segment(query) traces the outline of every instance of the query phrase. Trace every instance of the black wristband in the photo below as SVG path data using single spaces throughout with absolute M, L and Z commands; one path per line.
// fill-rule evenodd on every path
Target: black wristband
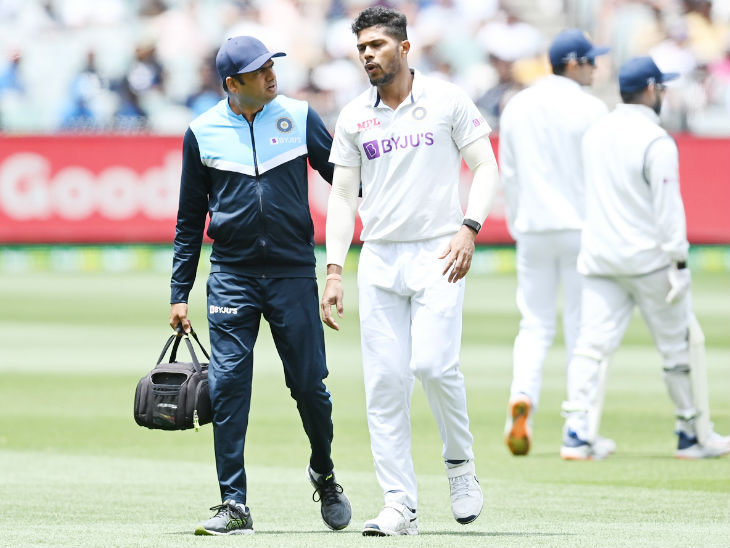
M 684 269 L 688 266 L 687 265 L 686 261 L 679 261 L 676 263 L 676 267 L 679 271 L 679 269 Z
M 466 226 L 474 231 L 478 234 L 480 230 L 482 225 L 476 221 L 473 220 L 468 218 L 464 218 L 462 225 Z

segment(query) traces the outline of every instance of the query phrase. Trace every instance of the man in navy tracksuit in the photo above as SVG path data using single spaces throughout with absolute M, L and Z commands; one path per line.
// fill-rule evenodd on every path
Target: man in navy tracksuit
M 307 160 L 329 183 L 334 169 L 328 160 L 332 140 L 319 115 L 305 102 L 278 95 L 272 58 L 286 54 L 272 53 L 256 38 L 241 36 L 228 39 L 218 51 L 216 65 L 228 97 L 193 121 L 184 136 L 182 172 L 171 285 L 171 327 L 181 324 L 186 332 L 191 330 L 187 315 L 187 300 L 195 278 L 207 213 L 211 216 L 207 234 L 213 241 L 211 271 L 207 286 L 209 327 L 212 352 L 209 374 L 217 470 L 222 504 L 211 508 L 217 514 L 197 527 L 195 534 L 244 534 L 253 532 L 251 515 L 246 505 L 246 479 L 243 454 L 250 404 L 254 346 L 262 314 L 268 322 L 285 372 L 286 384 L 295 400 L 312 450 L 307 473 L 321 500 L 322 518 L 330 529 L 342 529 L 349 524 L 352 507 L 335 479 L 330 454 L 333 435 L 331 398 L 322 380 L 327 377 L 323 331 L 319 315 L 313 239 L 313 224 L 309 210 Z

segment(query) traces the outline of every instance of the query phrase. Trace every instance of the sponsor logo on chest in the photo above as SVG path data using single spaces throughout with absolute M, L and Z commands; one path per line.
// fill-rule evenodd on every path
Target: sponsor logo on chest
M 434 133 L 429 131 L 409 134 L 364 142 L 362 144 L 366 157 L 370 160 L 378 158 L 393 151 L 421 147 L 419 146 L 429 147 L 434 144 Z
M 367 130 L 376 127 L 380 126 L 381 124 L 377 117 L 370 119 L 357 123 L 357 132 Z
M 287 144 L 302 144 L 302 137 L 272 137 L 270 140 L 270 144 L 274 145 Z

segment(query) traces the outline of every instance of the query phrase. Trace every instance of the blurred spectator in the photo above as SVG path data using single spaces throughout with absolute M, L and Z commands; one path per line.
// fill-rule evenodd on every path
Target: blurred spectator
M 695 72 L 698 66 L 697 59 L 689 48 L 688 34 L 686 22 L 680 18 L 676 18 L 666 23 L 666 38 L 647 51 L 662 72 L 676 72 L 681 76 L 667 87 L 661 111 L 662 126 L 671 131 L 686 131 L 688 111 L 692 109 L 692 96 L 696 94 Z
M 137 46 L 135 53 L 135 58 L 130 67 L 125 77 L 129 87 L 138 97 L 150 92 L 162 90 L 163 80 L 163 68 L 157 58 L 156 47 L 150 43 L 146 43 Z
M 609 29 L 604 33 L 610 35 L 611 53 L 614 69 L 616 70 L 628 59 L 642 54 L 649 47 L 657 42 L 658 36 L 656 29 L 657 19 L 655 10 L 651 3 L 644 0 L 619 0 L 609 3 L 614 7 L 611 16 L 600 21 L 603 26 Z
M 125 132 L 136 132 L 145 130 L 148 126 L 148 117 L 146 112 L 142 107 L 140 103 L 140 97 L 130 84 L 128 78 L 123 78 L 115 89 L 119 95 L 119 106 L 114 116 L 114 121 L 113 125 L 115 130 Z
M 5 66 L 0 69 L 0 131 L 6 128 L 8 115 L 17 109 L 23 97 L 25 89 L 20 70 L 22 58 L 21 54 L 18 50 L 14 50 L 10 54 Z
M 729 136 L 730 130 L 730 40 L 728 40 L 723 57 L 703 67 L 705 76 L 700 80 L 701 84 L 703 102 L 700 106 L 689 113 L 687 123 L 687 129 L 694 133 L 711 136 Z
M 155 46 L 149 42 L 136 46 L 134 59 L 122 79 L 115 87 L 119 97 L 120 103 L 115 115 L 115 128 L 122 131 L 140 131 L 148 128 L 149 111 L 145 106 L 145 102 L 154 102 L 157 94 L 163 93 L 163 68 L 157 59 Z
M 492 87 L 477 100 L 476 104 L 493 130 L 498 130 L 500 117 L 504 107 L 511 97 L 525 87 L 515 80 L 513 72 L 514 61 L 501 59 L 494 55 L 490 55 L 489 59 L 491 64 L 495 69 L 498 76 L 498 82 Z
M 89 51 L 85 66 L 74 78 L 71 83 L 67 104 L 62 113 L 60 129 L 77 131 L 109 129 L 111 118 L 115 105 L 115 99 L 112 94 L 108 80 L 101 75 L 97 69 L 94 51 Z
M 684 19 L 687 25 L 689 37 L 690 47 L 698 60 L 700 64 L 708 64 L 722 58 L 728 41 L 729 30 L 727 21 L 722 22 L 713 20 L 712 15 L 712 2 L 708 0 L 685 0 L 685 11 Z
M 512 92 L 546 74 L 545 39 L 574 20 L 585 22 L 576 26 L 594 31 L 596 40 L 612 45 L 612 53 L 596 70 L 596 91 L 609 103 L 616 102 L 615 69 L 627 56 L 651 54 L 663 70 L 682 72 L 684 79 L 668 91 L 663 116 L 668 127 L 696 131 L 719 131 L 709 116 L 721 116 L 728 109 L 722 67 L 729 39 L 730 0 L 589 0 L 137 0 L 0 0 L 0 60 L 16 49 L 24 56 L 0 65 L 0 115 L 8 132 L 49 132 L 61 129 L 103 128 L 170 133 L 182 132 L 195 114 L 219 96 L 219 83 L 203 64 L 208 53 L 230 35 L 254 35 L 272 48 L 287 52 L 279 82 L 282 93 L 305 97 L 318 108 L 326 123 L 333 123 L 340 109 L 364 84 L 349 24 L 362 8 L 377 3 L 392 5 L 407 14 L 413 47 L 410 58 L 419 70 L 451 79 L 470 94 L 496 129 L 501 109 Z M 68 94 L 68 103 L 48 104 L 47 94 Z M 86 57 L 90 48 L 96 53 L 92 64 Z M 723 132 L 730 135 L 730 124 Z
M 199 84 L 197 90 L 186 99 L 185 104 L 191 110 L 194 117 L 198 116 L 220 101 L 224 97 L 221 80 L 215 68 L 215 55 L 206 58 L 201 64 L 199 70 Z
M 8 91 L 24 92 L 24 86 L 20 74 L 21 55 L 19 51 L 16 50 L 11 52 L 7 64 L 0 72 L 0 95 L 1 95 Z
M 499 118 L 504 107 L 509 99 L 527 84 L 544 74 L 544 70 L 533 74 L 522 74 L 520 79 L 516 78 L 515 64 L 522 60 L 535 59 L 544 52 L 544 37 L 535 27 L 518 19 L 510 13 L 502 12 L 500 17 L 485 24 L 478 32 L 477 39 L 488 57 L 489 63 L 496 75 L 496 80 L 483 95 L 476 100 L 477 105 L 491 127 L 496 131 L 499 126 Z

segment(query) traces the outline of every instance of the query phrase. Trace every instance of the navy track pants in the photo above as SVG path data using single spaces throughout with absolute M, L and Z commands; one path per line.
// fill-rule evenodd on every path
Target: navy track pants
M 207 286 L 208 300 L 208 318 L 212 353 L 209 369 L 209 384 L 213 413 L 213 426 L 216 463 L 222 502 L 229 499 L 246 504 L 246 476 L 244 466 L 244 449 L 250 405 L 253 368 L 253 351 L 262 315 L 269 324 L 273 339 L 284 368 L 286 385 L 297 405 L 304 429 L 311 446 L 310 467 L 320 474 L 332 471 L 331 446 L 333 435 L 331 396 L 323 382 L 327 375 L 323 328 L 319 315 L 319 300 L 316 278 L 256 278 L 217 272 L 210 275 Z

